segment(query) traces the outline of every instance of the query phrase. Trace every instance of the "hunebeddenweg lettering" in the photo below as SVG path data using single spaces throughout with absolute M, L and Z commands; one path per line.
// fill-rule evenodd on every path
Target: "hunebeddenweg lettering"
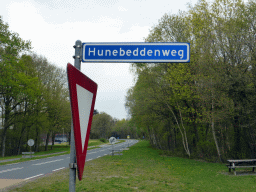
M 190 47 L 189 43 L 83 43 L 83 56 L 82 61 L 85 62 L 155 62 L 189 62 L 190 58 Z

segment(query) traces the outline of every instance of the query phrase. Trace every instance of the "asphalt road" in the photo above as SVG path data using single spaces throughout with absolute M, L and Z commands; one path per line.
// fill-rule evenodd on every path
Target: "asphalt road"
M 24 162 L 5 165 L 0 166 L 0 179 L 17 179 L 28 180 L 36 178 L 40 178 L 38 177 L 60 170 L 64 169 L 69 167 L 70 160 L 70 156 L 71 155 L 67 154 L 66 155 L 62 155 L 53 157 L 43 158 L 45 159 L 32 160 Z M 111 145 L 104 145 L 100 148 L 94 149 L 87 151 L 86 161 L 88 161 L 107 155 L 111 153 L 112 147 Z M 126 142 L 120 143 L 115 144 L 114 147 L 115 150 L 119 150 L 128 147 L 128 142 L 126 139 Z M 138 140 L 129 140 L 129 146 L 131 146 L 138 142 Z

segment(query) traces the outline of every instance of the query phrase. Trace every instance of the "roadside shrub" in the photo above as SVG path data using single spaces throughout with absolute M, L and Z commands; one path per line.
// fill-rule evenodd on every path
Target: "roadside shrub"
M 100 138 L 100 141 L 106 143 L 108 141 L 104 138 Z

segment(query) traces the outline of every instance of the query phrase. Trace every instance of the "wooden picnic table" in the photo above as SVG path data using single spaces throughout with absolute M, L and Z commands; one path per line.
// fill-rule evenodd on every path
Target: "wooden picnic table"
M 234 175 L 236 175 L 235 167 L 236 168 L 245 168 L 252 167 L 253 169 L 252 171 L 254 172 L 254 168 L 256 167 L 256 159 L 245 159 L 241 160 L 226 160 L 230 163 L 229 164 L 225 166 L 228 166 L 229 170 L 230 173 L 232 168 L 234 171 Z

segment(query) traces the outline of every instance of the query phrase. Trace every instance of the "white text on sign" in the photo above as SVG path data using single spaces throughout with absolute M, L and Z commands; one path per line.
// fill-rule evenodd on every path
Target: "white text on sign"
M 148 50 L 145 48 L 141 50 L 138 48 L 134 50 L 131 50 L 129 49 L 125 51 L 121 47 L 119 51 L 117 50 L 102 50 L 104 49 L 98 50 L 95 47 L 92 51 L 89 47 L 88 52 L 88 56 L 92 56 L 91 55 L 95 56 L 95 54 L 97 54 L 96 56 L 118 56 L 118 55 L 122 57 L 125 56 L 161 56 L 167 57 L 170 55 L 175 57 L 176 55 L 180 56 L 180 59 L 182 59 L 184 55 L 184 51 L 183 50 L 155 50 L 154 51 L 150 49 Z M 162 55 L 161 52 L 161 51 L 162 51 Z
M 173 62 L 190 62 L 190 43 L 83 43 L 83 49 L 82 62 L 125 62 L 129 63 L 134 62 L 166 62 L 164 63 Z

